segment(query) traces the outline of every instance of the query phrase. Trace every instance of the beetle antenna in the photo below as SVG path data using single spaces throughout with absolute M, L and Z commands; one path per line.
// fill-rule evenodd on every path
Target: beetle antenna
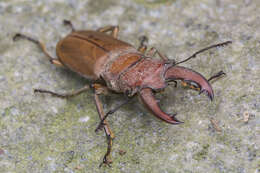
M 208 47 L 202 49 L 196 52 L 192 55 L 184 60 L 176 63 L 175 65 L 183 63 L 193 58 L 194 58 L 199 54 L 210 49 L 217 47 L 225 46 L 232 43 L 232 41 L 225 41 L 227 42 L 223 42 L 218 44 L 212 45 Z

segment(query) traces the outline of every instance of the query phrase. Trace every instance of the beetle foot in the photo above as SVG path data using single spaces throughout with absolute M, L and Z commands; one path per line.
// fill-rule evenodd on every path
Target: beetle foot
M 26 38 L 26 36 L 20 33 L 16 33 L 13 37 L 13 41 L 16 41 L 21 38 Z
M 101 166 L 104 165 L 110 167 L 111 167 L 112 161 L 113 160 L 111 160 L 106 156 L 108 155 L 105 155 L 102 162 L 100 163 L 99 167 L 103 167 Z
M 39 41 L 25 35 L 20 33 L 16 33 L 13 38 L 13 41 L 16 41 L 21 38 L 26 39 L 34 43 L 39 45 L 41 43 Z
M 96 133 L 101 130 L 102 130 L 102 129 L 105 125 L 105 123 L 100 122 L 98 126 L 96 127 L 95 131 Z
M 19 33 L 15 34 L 13 37 L 13 41 L 17 41 L 19 38 L 20 36 L 21 38 L 21 34 Z
M 143 36 L 139 37 L 140 44 L 138 48 L 138 51 L 144 54 L 145 54 L 147 48 L 148 38 L 146 36 Z
M 146 46 L 148 42 L 148 37 L 144 35 L 143 35 L 138 38 L 140 42 L 141 45 L 145 45 Z

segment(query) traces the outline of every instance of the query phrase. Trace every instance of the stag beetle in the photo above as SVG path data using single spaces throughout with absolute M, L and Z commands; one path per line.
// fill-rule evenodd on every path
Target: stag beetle
M 176 114 L 167 114 L 161 110 L 152 92 L 159 91 L 167 86 L 168 82 L 173 81 L 177 84 L 176 80 L 181 80 L 184 85 L 188 85 L 193 89 L 200 91 L 200 93 L 205 92 L 212 101 L 214 96 L 212 87 L 208 81 L 226 74 L 221 71 L 207 80 L 201 74 L 183 66 L 179 66 L 178 64 L 185 62 L 192 58 L 195 58 L 197 54 L 212 48 L 226 45 L 233 42 L 228 41 L 207 47 L 195 53 L 188 58 L 180 62 L 176 62 L 169 59 L 153 47 L 146 53 L 147 45 L 146 47 L 147 37 L 142 37 L 138 49 L 127 43 L 117 39 L 119 28 L 118 26 L 109 26 L 101 28 L 95 31 L 91 30 L 75 30 L 71 22 L 64 19 L 64 24 L 70 26 L 72 32 L 57 43 L 56 50 L 58 59 L 52 57 L 46 50 L 45 46 L 37 40 L 22 34 L 18 33 L 13 37 L 14 41 L 18 38 L 23 38 L 33 42 L 38 45 L 51 63 L 57 66 L 61 66 L 67 68 L 92 81 L 94 81 L 92 85 L 88 85 L 71 93 L 61 94 L 42 89 L 35 89 L 34 92 L 47 93 L 60 97 L 65 98 L 71 97 L 79 94 L 91 88 L 94 88 L 94 98 L 98 113 L 100 118 L 100 122 L 96 131 L 103 128 L 106 134 L 108 144 L 106 153 L 100 166 L 104 163 L 108 165 L 112 163 L 110 156 L 112 148 L 112 142 L 114 135 L 110 129 L 105 117 L 114 112 L 120 107 L 128 102 L 135 95 L 139 95 L 145 106 L 158 118 L 170 124 L 178 124 L 183 123 L 176 118 Z M 118 93 L 124 93 L 128 99 L 117 107 L 104 114 L 103 108 L 98 95 L 104 92 L 107 88 Z M 161 59 L 151 58 L 158 54 Z M 103 81 L 106 86 L 100 84 L 98 81 Z

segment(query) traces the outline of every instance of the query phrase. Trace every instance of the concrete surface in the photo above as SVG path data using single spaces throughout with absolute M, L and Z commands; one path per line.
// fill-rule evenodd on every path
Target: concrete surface
M 30 0 L 26 1 L 18 0 L 0 0 L 0 142 L 0 172 L 9 173 L 34 172 L 38 173 L 63 172 L 75 173 L 80 172 L 129 172 L 191 173 L 214 172 L 256 173 L 260 172 L 260 39 L 260 0 L 254 0 L 145 0 L 124 0 L 120 1 L 106 0 L 102 1 L 92 0 Z M 62 24 L 63 19 L 70 19 L 78 29 L 95 29 L 107 25 L 120 25 L 119 38 L 138 47 L 138 37 L 144 35 L 149 36 L 149 45 L 157 48 L 171 58 L 180 61 L 200 49 L 215 43 L 232 40 L 233 44 L 225 47 L 213 49 L 203 53 L 183 65 L 191 68 L 209 77 L 220 70 L 226 71 L 227 76 L 213 83 L 215 98 L 212 103 L 204 94 L 200 95 L 195 91 L 183 88 L 180 84 L 176 89 L 171 85 L 163 92 L 157 95 L 164 110 L 168 112 L 178 112 L 178 118 L 186 123 L 176 126 L 167 124 L 157 119 L 141 107 L 136 99 L 108 118 L 116 137 L 113 148 L 113 164 L 111 168 L 106 167 L 98 168 L 106 149 L 106 140 L 102 131 L 97 134 L 93 131 L 99 121 L 93 99 L 93 92 L 89 91 L 72 99 L 66 100 L 46 95 L 33 93 L 33 88 L 41 88 L 61 92 L 72 91 L 90 82 L 67 70 L 50 65 L 45 56 L 37 46 L 25 40 L 12 41 L 13 34 L 20 32 L 41 40 L 45 43 L 49 52 L 54 55 L 56 42 L 69 33 L 70 29 Z M 106 110 L 117 105 L 124 100 L 122 96 L 112 94 L 102 98 Z M 125 155 L 120 155 L 120 151 L 125 151 Z

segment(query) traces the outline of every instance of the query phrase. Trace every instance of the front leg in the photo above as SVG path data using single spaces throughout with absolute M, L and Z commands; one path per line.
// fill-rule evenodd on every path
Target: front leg
M 103 159 L 102 164 L 101 162 L 100 167 L 104 164 L 110 166 L 111 166 L 112 162 L 111 157 L 112 145 L 113 140 L 115 137 L 109 126 L 108 122 L 106 120 L 102 120 L 104 119 L 104 115 L 103 106 L 99 98 L 99 94 L 102 94 L 102 86 L 95 84 L 93 85 L 94 91 L 94 98 L 96 106 L 99 116 L 100 120 L 103 121 L 104 126 L 103 127 L 106 134 L 107 140 L 107 151 L 104 156 Z
M 175 64 L 175 61 L 170 59 L 165 55 L 161 53 L 154 47 L 150 48 L 152 49 L 149 49 L 146 55 L 146 56 L 151 57 L 155 56 L 157 53 L 159 56 L 165 63 L 170 64 Z M 139 38 L 140 44 L 137 50 L 143 54 L 145 54 L 147 49 L 148 39 L 146 36 L 142 36 L 140 37 Z
M 159 57 L 167 64 L 173 64 L 174 65 L 175 64 L 175 60 L 171 59 L 170 59 L 165 55 L 163 54 L 154 47 L 153 47 L 148 51 L 147 56 L 148 56 L 152 57 L 156 55 L 157 53 Z

